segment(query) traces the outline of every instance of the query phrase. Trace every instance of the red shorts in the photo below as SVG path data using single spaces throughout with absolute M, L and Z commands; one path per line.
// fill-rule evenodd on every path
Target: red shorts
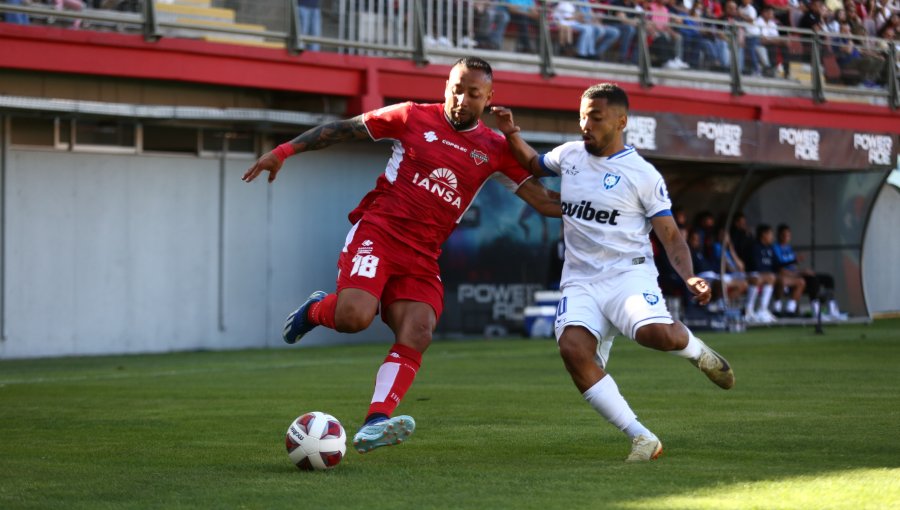
M 376 226 L 360 221 L 350 230 L 344 247 L 338 261 L 337 291 L 347 288 L 361 289 L 380 299 L 382 309 L 399 300 L 407 300 L 426 303 L 434 309 L 435 315 L 439 319 L 443 309 L 443 287 L 436 258 L 426 255 L 389 235 Z

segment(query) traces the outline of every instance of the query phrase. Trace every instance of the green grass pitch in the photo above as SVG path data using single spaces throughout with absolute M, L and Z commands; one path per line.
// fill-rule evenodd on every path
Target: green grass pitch
M 637 414 L 664 442 L 665 452 L 657 462 L 635 465 L 624 464 L 630 442 L 586 405 L 568 378 L 552 340 L 437 341 L 426 355 L 418 379 L 397 412 L 414 415 L 419 427 L 408 443 L 359 456 L 351 447 L 342 463 L 331 472 L 300 472 L 290 463 L 284 449 L 284 432 L 293 418 L 306 411 L 321 410 L 339 417 L 351 438 L 366 411 L 375 373 L 389 344 L 136 356 L 0 361 L 0 509 L 37 508 L 260 508 L 537 509 L 582 508 L 640 510 L 681 509 L 900 509 L 900 320 L 885 320 L 870 325 L 826 327 L 826 335 L 815 335 L 811 328 L 769 328 L 738 334 L 700 335 L 733 363 L 738 381 L 732 391 L 719 390 L 685 360 L 640 347 L 622 338 L 613 349 L 609 369 Z

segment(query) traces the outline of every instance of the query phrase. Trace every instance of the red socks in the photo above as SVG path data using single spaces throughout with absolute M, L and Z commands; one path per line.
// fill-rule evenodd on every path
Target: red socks
M 307 313 L 307 317 L 312 324 L 325 326 L 330 329 L 335 329 L 335 313 L 338 295 L 333 293 L 328 295 L 320 301 L 312 304 L 309 308 Z
M 377 374 L 374 393 L 369 409 L 368 415 L 379 413 L 390 416 L 412 384 L 416 374 L 421 364 L 421 353 L 411 348 L 395 343 L 389 352 Z

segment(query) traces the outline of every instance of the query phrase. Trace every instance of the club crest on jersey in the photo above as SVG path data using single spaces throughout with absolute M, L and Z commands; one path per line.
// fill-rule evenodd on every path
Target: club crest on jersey
M 457 189 L 458 181 L 456 176 L 450 169 L 444 168 L 439 168 L 432 171 L 428 177 L 420 177 L 420 173 L 415 173 L 412 179 L 413 184 L 427 190 L 433 194 L 459 209 L 461 209 L 461 200 L 460 195 Z
M 474 148 L 468 155 L 475 161 L 476 165 L 480 165 L 489 161 L 488 156 L 484 153 Z
M 665 201 L 670 199 L 664 180 L 660 179 L 659 184 L 658 182 L 656 193 L 659 200 Z
M 426 141 L 430 143 L 436 141 L 438 138 L 434 131 L 429 131 L 424 133 L 424 137 Z
M 658 303 L 659 302 L 659 298 L 656 294 L 649 292 L 644 292 L 643 295 L 645 299 L 650 305 L 654 305 Z
M 604 187 L 608 190 L 614 187 L 620 180 L 621 176 L 609 173 L 606 173 L 603 180 Z

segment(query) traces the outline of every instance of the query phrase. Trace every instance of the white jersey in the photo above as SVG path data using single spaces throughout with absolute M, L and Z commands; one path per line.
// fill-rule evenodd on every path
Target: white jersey
M 561 286 L 571 283 L 595 281 L 603 276 L 631 271 L 640 271 L 654 276 L 658 275 L 653 259 L 652 249 L 648 234 L 651 229 L 650 218 L 659 215 L 671 215 L 671 203 L 664 180 L 659 172 L 630 146 L 609 157 L 596 157 L 587 152 L 582 141 L 566 143 L 541 156 L 540 161 L 543 168 L 561 176 L 561 195 L 566 251 Z

